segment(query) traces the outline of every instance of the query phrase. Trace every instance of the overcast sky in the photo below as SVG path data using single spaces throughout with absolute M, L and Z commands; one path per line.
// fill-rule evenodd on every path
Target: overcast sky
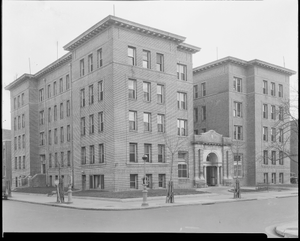
M 31 68 L 31 74 L 34 74 L 57 59 L 57 41 L 58 43 L 58 58 L 67 53 L 62 47 L 68 43 L 93 25 L 109 15 L 113 15 L 113 5 L 115 9 L 115 16 L 186 37 L 186 43 L 200 47 L 201 51 L 195 54 L 193 58 L 193 66 L 196 67 L 224 57 L 231 56 L 245 60 L 259 59 L 276 65 L 283 66 L 285 61 L 285 67 L 293 70 L 298 71 L 298 5 L 297 0 L 234 1 L 134 1 L 130 2 L 98 1 L 85 2 L 81 1 L 67 1 L 63 2 L 57 1 L 2 1 L 2 15 L 3 19 L 2 32 L 2 128 L 11 129 L 10 110 L 10 92 L 3 89 L 7 85 L 25 73 L 29 73 L 29 57 Z M 290 78 L 292 89 L 298 89 L 298 73 Z

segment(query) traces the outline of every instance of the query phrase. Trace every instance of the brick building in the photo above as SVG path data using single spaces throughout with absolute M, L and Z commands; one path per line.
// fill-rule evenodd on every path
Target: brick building
M 299 178 L 298 169 L 299 169 L 298 162 L 298 120 L 294 120 L 292 122 L 291 120 L 291 125 L 290 144 L 290 153 L 292 157 L 293 160 L 291 162 L 291 173 L 297 177 Z
M 10 180 L 10 184 L 12 180 L 11 158 L 11 131 L 6 129 L 2 129 L 2 178 L 6 178 L 6 179 Z
M 165 188 L 170 171 L 169 167 L 170 151 L 174 149 L 173 139 L 179 144 L 176 153 L 173 173 L 176 187 L 193 187 L 193 147 L 189 144 L 193 139 L 193 128 L 192 91 L 193 85 L 192 54 L 198 52 L 200 48 L 184 43 L 185 37 L 149 27 L 109 15 L 63 47 L 68 53 L 34 75 L 25 74 L 5 88 L 11 91 L 12 134 L 13 142 L 12 150 L 14 187 L 18 185 L 18 179 L 30 177 L 36 185 L 52 185 L 58 175 L 62 175 L 66 183 L 72 182 L 76 188 L 89 189 L 98 188 L 108 190 L 140 189 L 142 185 L 141 180 L 145 171 L 153 188 Z M 142 159 L 143 154 L 149 158 L 145 164 Z
M 259 182 L 278 183 L 290 183 L 290 162 L 289 158 L 281 157 L 282 153 L 275 149 L 269 149 L 273 141 L 285 142 L 284 135 L 287 139 L 289 132 L 284 133 L 279 129 L 275 129 L 279 122 L 289 121 L 283 119 L 280 109 L 284 102 L 289 99 L 289 76 L 295 74 L 294 71 L 278 66 L 258 60 L 246 61 L 231 57 L 228 57 L 197 67 L 193 69 L 194 77 L 194 131 L 196 135 L 209 130 L 214 130 L 224 136 L 229 137 L 232 141 L 229 153 L 234 156 L 232 158 L 233 162 L 232 177 L 238 177 L 241 181 L 242 185 L 254 185 Z M 285 147 L 289 148 L 288 143 Z M 202 157 L 205 161 L 206 156 Z

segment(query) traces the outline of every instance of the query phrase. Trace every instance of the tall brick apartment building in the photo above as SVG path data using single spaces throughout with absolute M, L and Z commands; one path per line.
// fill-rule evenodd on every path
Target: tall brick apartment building
M 197 67 L 193 69 L 194 77 L 194 130 L 196 135 L 209 130 L 213 130 L 231 139 L 232 143 L 228 154 L 232 154 L 233 166 L 232 171 L 233 177 L 237 176 L 242 181 L 242 185 L 254 185 L 259 182 L 278 183 L 290 183 L 290 162 L 289 158 L 284 158 L 279 150 L 272 150 L 269 148 L 272 142 L 285 142 L 290 135 L 286 130 L 284 132 L 276 127 L 280 121 L 290 121 L 282 119 L 281 107 L 285 101 L 289 99 L 289 76 L 295 74 L 294 71 L 278 66 L 258 60 L 246 61 L 231 57 L 228 57 Z M 224 178 L 232 178 L 230 174 L 223 173 Z M 210 170 L 212 176 L 216 170 Z M 289 148 L 288 142 L 285 148 Z
M 68 53 L 34 75 L 24 74 L 5 88 L 11 92 L 13 183 L 13 188 L 18 186 L 18 180 L 30 177 L 38 184 L 53 185 L 55 179 L 61 174 L 66 183 L 72 182 L 75 188 L 89 189 L 98 188 L 108 190 L 140 189 L 145 171 L 153 188 L 165 188 L 170 172 L 170 144 L 168 140 L 178 140 L 178 156 L 176 153 L 173 173 L 176 187 L 192 187 L 194 180 L 193 162 L 194 160 L 193 147 L 190 143 L 193 139 L 193 83 L 192 54 L 198 52 L 200 48 L 184 43 L 184 37 L 109 15 L 63 47 Z M 143 154 L 148 156 L 146 164 L 142 159 Z

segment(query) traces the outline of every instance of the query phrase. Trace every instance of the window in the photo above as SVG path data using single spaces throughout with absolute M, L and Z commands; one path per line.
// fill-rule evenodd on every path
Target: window
M 67 100 L 66 103 L 66 112 L 68 118 L 70 115 L 70 100 Z
M 147 180 L 148 180 L 147 187 L 148 188 L 152 188 L 153 184 L 152 178 L 152 174 L 146 174 Z
M 234 102 L 233 115 L 235 117 L 242 117 L 242 103 L 240 102 Z
M 202 106 L 201 108 L 202 112 L 202 121 L 206 120 L 206 106 Z
M 164 174 L 158 174 L 158 186 L 162 188 L 166 188 L 166 175 Z
M 60 129 L 60 138 L 62 144 L 64 141 L 64 129 L 62 126 Z
M 21 136 L 18 136 L 18 144 L 20 150 L 21 148 Z
M 54 109 L 54 121 L 57 121 L 57 106 L 55 104 Z
M 61 152 L 61 159 L 60 163 L 61 167 L 64 167 L 64 152 Z
M 234 177 L 242 177 L 242 154 L 240 154 L 234 153 Z
M 136 111 L 129 111 L 129 130 L 137 130 L 136 115 L 137 115 Z
M 279 151 L 279 165 L 283 165 L 284 163 L 284 158 L 283 151 Z
M 164 71 L 164 55 L 162 54 L 157 53 L 156 56 L 156 70 L 159 71 Z
M 93 85 L 90 85 L 89 88 L 89 105 L 93 104 L 94 102 L 94 96 L 93 89 Z
M 144 97 L 144 101 L 149 101 L 147 102 L 151 101 L 151 84 L 147 82 L 143 82 L 143 89 Z
M 17 118 L 15 116 L 14 121 L 14 130 L 17 130 Z
M 137 156 L 137 144 L 135 143 L 130 143 L 129 146 L 129 162 L 138 162 L 137 159 L 138 161 Z
M 271 82 L 271 96 L 275 96 L 276 95 L 275 88 L 275 83 L 273 82 Z
M 151 55 L 150 51 L 144 50 L 143 51 L 143 67 L 146 68 L 150 69 L 151 67 Z
M 25 102 L 24 98 L 24 94 L 23 92 L 21 96 L 22 106 L 23 106 Z
M 280 121 L 283 121 L 284 119 L 284 111 L 283 107 L 279 107 L 279 116 L 278 117 Z
M 104 144 L 99 144 L 99 163 L 104 163 Z
M 152 161 L 152 145 L 150 144 L 144 144 L 144 155 L 148 156 L 147 157 L 146 163 L 147 162 L 151 163 Z
M 18 109 L 20 106 L 20 96 L 18 96 Z
M 128 81 L 128 95 L 129 99 L 136 99 L 136 80 L 130 79 Z
M 268 94 L 268 82 L 265 80 L 263 80 L 263 94 Z
M 70 74 L 66 75 L 66 89 L 67 91 L 70 87 L 70 82 L 69 75 Z
M 81 135 L 85 135 L 85 117 L 82 117 L 81 120 Z
M 198 122 L 198 108 L 196 108 L 198 107 L 194 108 L 194 122 Z
M 233 89 L 237 92 L 242 92 L 242 79 L 237 77 L 234 77 L 233 84 Z
M 17 157 L 15 157 L 15 169 L 17 169 Z
M 268 105 L 267 104 L 263 104 L 263 118 L 268 119 Z
M 41 132 L 40 135 L 40 145 L 44 145 L 44 132 Z M 20 145 L 20 144 L 19 143 L 19 145 Z
M 81 89 L 80 92 L 80 99 L 81 107 L 84 107 L 85 105 L 85 89 Z
M 283 97 L 283 85 L 279 84 L 278 96 L 281 97 Z
M 138 189 L 138 174 L 130 174 L 130 188 L 133 189 Z
M 94 115 L 93 114 L 89 116 L 89 134 L 93 134 L 94 132 Z
M 198 132 L 200 132 L 196 129 L 194 129 L 194 134 L 197 135 L 198 135 Z
M 40 102 L 44 100 L 44 89 L 43 88 L 39 90 L 39 98 Z
M 187 69 L 186 65 L 178 64 L 177 65 L 177 79 L 186 81 L 187 79 Z
M 242 140 L 243 138 L 243 132 L 242 128 L 243 130 L 242 126 L 236 125 L 234 125 L 234 139 L 237 140 Z
M 18 129 L 21 129 L 21 118 L 22 117 L 18 116 Z
M 275 105 L 271 105 L 271 119 L 274 120 L 276 119 L 276 110 Z
M 22 128 L 25 128 L 25 114 L 22 114 Z
M 23 134 L 22 137 L 22 148 L 25 148 L 25 134 Z
M 136 48 L 132 47 L 128 47 L 128 64 L 130 65 L 134 65 L 132 66 L 136 65 Z
M 194 85 L 193 88 L 193 93 L 194 99 L 198 98 L 198 85 Z
M 272 165 L 276 165 L 276 151 L 272 151 L 271 154 L 271 161 Z
M 48 144 L 51 145 L 52 145 L 52 141 L 51 130 L 49 130 L 48 133 Z
M 164 132 L 165 130 L 165 116 L 161 114 L 157 114 L 157 128 L 158 132 Z
M 95 162 L 95 156 L 94 145 L 91 145 L 90 148 L 90 164 L 94 164 Z
M 276 128 L 271 128 L 271 141 L 274 142 L 276 141 Z
M 151 114 L 149 113 L 144 113 L 143 115 L 144 127 L 144 131 L 151 131 Z
M 263 139 L 264 141 L 268 141 L 268 127 L 265 127 L 264 125 L 263 130 Z
M 162 104 L 164 103 L 164 85 L 158 84 L 157 85 L 157 103 Z
M 101 67 L 103 65 L 102 54 L 102 48 L 101 48 L 97 50 L 97 68 Z
M 80 61 L 80 77 L 84 76 L 84 59 L 83 59 L 81 60 Z
M 279 173 L 279 183 L 282 184 L 283 184 L 283 173 Z
M 265 150 L 263 152 L 263 164 L 267 165 L 268 163 L 268 152 L 269 151 Z
M 81 147 L 81 164 L 86 164 L 86 148 L 85 147 Z
M 98 132 L 102 132 L 104 129 L 104 125 L 103 112 L 99 112 L 98 115 Z
M 70 125 L 67 125 L 67 142 L 70 142 Z
M 177 126 L 178 130 L 177 134 L 180 136 L 187 136 L 187 120 L 177 119 Z
M 103 99 L 103 81 L 99 81 L 98 84 L 98 101 L 102 101 Z
M 60 106 L 60 119 L 63 119 L 64 115 L 64 110 L 63 103 L 61 103 Z
M 178 109 L 182 110 L 186 110 L 187 108 L 187 95 L 186 93 L 178 92 L 177 93 L 177 103 Z
M 284 137 L 283 129 L 279 129 L 279 142 L 281 142 L 281 144 L 284 140 L 283 141 Z
M 61 94 L 63 91 L 63 78 L 60 78 L 59 85 L 59 90 Z
M 14 108 L 16 111 L 17 107 L 17 100 L 15 96 L 14 101 Z
M 50 152 L 49 157 L 49 168 L 52 168 L 52 154 Z
M 158 144 L 158 162 L 163 163 L 165 163 L 165 145 L 161 144 Z
M 266 183 L 267 185 L 268 181 L 268 173 L 264 173 L 264 183 Z
M 51 107 L 49 107 L 48 110 L 48 123 L 50 123 L 52 118 L 51 113 Z
M 54 97 L 57 93 L 57 85 L 56 81 L 54 81 L 53 86 L 53 95 Z
M 89 73 L 93 71 L 93 54 L 90 54 L 88 57 L 88 71 Z
M 49 83 L 47 87 L 47 92 L 48 98 L 51 98 L 51 86 Z
M 69 151 L 67 151 L 67 166 L 70 167 L 71 165 L 71 152 Z
M 21 156 L 19 156 L 19 169 L 21 169 Z
M 271 179 L 272 183 L 272 184 L 276 184 L 276 173 L 272 173 L 272 181 Z
M 178 177 L 181 178 L 187 178 L 187 164 L 185 163 L 180 163 L 182 164 L 178 164 Z
M 201 83 L 201 91 L 202 97 L 206 96 L 206 83 Z
M 57 144 L 58 142 L 57 128 L 55 128 L 54 131 L 54 144 Z

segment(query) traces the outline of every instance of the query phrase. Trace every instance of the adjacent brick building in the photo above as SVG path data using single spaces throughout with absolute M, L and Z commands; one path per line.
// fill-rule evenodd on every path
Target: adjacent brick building
M 212 130 L 232 139 L 231 152 L 233 156 L 233 177 L 237 177 L 241 179 L 242 185 L 254 185 L 259 182 L 278 183 L 290 183 L 290 159 L 281 157 L 281 152 L 275 149 L 270 150 L 273 141 L 285 142 L 289 135 L 289 131 L 285 130 L 284 136 L 277 127 L 279 122 L 284 122 L 290 120 L 282 120 L 280 108 L 285 101 L 289 99 L 289 76 L 295 74 L 294 71 L 278 66 L 258 60 L 246 61 L 232 57 L 228 57 L 197 67 L 193 69 L 194 77 L 194 130 L 196 134 Z M 285 147 L 289 148 L 288 143 Z
M 9 180 L 11 184 L 12 178 L 11 159 L 11 131 L 6 129 L 2 129 L 2 178 L 5 178 Z

